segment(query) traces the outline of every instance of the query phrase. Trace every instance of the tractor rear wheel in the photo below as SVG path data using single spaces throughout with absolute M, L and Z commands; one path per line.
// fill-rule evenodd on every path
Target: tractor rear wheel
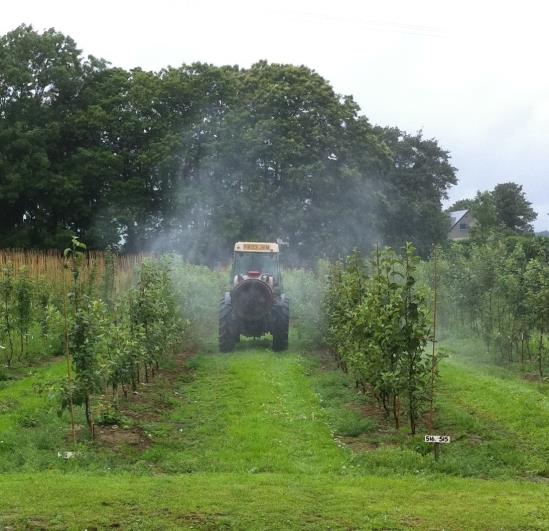
M 289 316 L 289 299 L 283 295 L 279 301 L 275 302 L 271 308 L 272 330 L 273 341 L 272 346 L 273 351 L 282 351 L 287 350 L 288 346 Z
M 232 308 L 232 303 L 228 294 L 221 299 L 219 309 L 219 348 L 220 352 L 229 352 L 233 350 L 239 338 L 236 320 Z

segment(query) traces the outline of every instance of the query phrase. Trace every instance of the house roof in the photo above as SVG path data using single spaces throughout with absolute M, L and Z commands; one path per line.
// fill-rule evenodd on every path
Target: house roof
M 450 216 L 451 228 L 452 228 L 458 224 L 468 212 L 468 210 L 459 210 L 461 211 L 456 211 L 448 212 L 449 218 Z

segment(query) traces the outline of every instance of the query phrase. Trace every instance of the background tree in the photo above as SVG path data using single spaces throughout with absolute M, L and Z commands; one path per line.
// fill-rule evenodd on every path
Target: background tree
M 70 230 L 80 229 L 65 206 L 70 202 L 77 209 L 80 204 L 85 204 L 84 185 L 80 173 L 66 171 L 69 159 L 78 147 L 66 123 L 82 88 L 85 76 L 105 64 L 91 57 L 86 60 L 82 59 L 74 41 L 51 28 L 40 35 L 29 26 L 24 25 L 0 38 L 0 172 L 0 197 L 3 205 L 0 210 L 1 244 L 5 246 L 29 246 L 60 247 Z
M 533 228 L 531 224 L 537 217 L 536 212 L 532 209 L 531 204 L 526 198 L 522 185 L 511 182 L 497 184 L 492 191 L 477 192 L 475 199 L 466 199 L 456 202 L 448 211 L 464 209 L 469 209 L 476 222 L 473 232 L 473 237 L 484 241 L 492 232 L 501 232 L 519 234 L 526 234 L 533 233 Z
M 474 199 L 460 199 L 452 204 L 447 210 L 449 212 L 464 210 L 468 210 L 472 208 L 474 205 Z
M 509 230 L 516 233 L 529 233 L 533 232 L 533 228 L 531 224 L 537 217 L 537 215 L 526 198 L 522 185 L 511 182 L 507 182 L 496 185 L 492 193 L 496 212 L 497 220 L 500 225 Z
M 311 258 L 347 255 L 354 247 L 367 251 L 376 240 L 399 245 L 410 239 L 426 255 L 433 241 L 441 241 L 446 236 L 447 220 L 441 209 L 441 200 L 456 180 L 448 155 L 434 140 L 407 134 L 396 128 L 373 127 L 350 96 L 340 96 L 321 75 L 306 67 L 260 62 L 246 69 L 197 63 L 153 72 L 111 67 L 106 61 L 83 56 L 72 39 L 52 29 L 39 34 L 29 26 L 21 26 L 0 39 L 0 246 L 65 248 L 73 234 L 87 241 L 90 248 L 118 247 L 127 252 L 170 249 L 187 252 L 189 259 L 210 263 L 225 259 L 236 239 L 276 239 L 288 245 L 284 256 L 293 263 L 311 262 Z
M 476 196 L 470 209 L 473 217 L 476 223 L 472 230 L 472 234 L 473 238 L 484 241 L 493 233 L 501 229 L 500 225 L 498 224 L 497 213 L 494 198 L 492 193 L 488 191 L 482 192 L 478 191 Z
M 392 165 L 385 175 L 381 215 L 382 232 L 387 243 L 398 248 L 408 241 L 412 242 L 423 256 L 428 254 L 433 242 L 439 243 L 446 240 L 448 229 L 448 219 L 441 206 L 442 200 L 447 197 L 448 188 L 457 183 L 455 168 L 451 166 L 449 153 L 440 148 L 435 139 L 424 139 L 420 130 L 416 135 L 410 135 L 397 128 L 375 128 L 376 132 L 381 136 L 391 152 Z

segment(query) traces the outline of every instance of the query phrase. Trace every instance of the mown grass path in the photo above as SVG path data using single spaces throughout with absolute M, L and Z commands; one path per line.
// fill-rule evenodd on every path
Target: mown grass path
M 163 463 L 175 471 L 262 472 L 322 473 L 340 471 L 349 455 L 338 447 L 332 438 L 317 397 L 305 375 L 305 360 L 294 354 L 275 354 L 271 352 L 246 351 L 230 355 L 199 357 L 196 361 L 196 377 L 193 382 L 182 386 L 179 391 L 185 398 L 185 403 L 172 414 L 170 419 L 179 430 L 165 438 L 168 449 L 159 453 Z
M 517 378 L 504 379 L 496 375 L 490 374 L 488 369 L 476 368 L 457 361 L 444 364 L 442 371 L 443 383 L 447 394 L 455 403 L 464 405 L 478 417 L 492 422 L 496 422 L 525 445 L 536 450 L 549 466 L 549 398 L 539 389 L 537 385 L 521 381 Z
M 378 477 L 363 470 L 347 473 L 350 451 L 336 444 L 308 374 L 310 367 L 306 359 L 293 352 L 278 355 L 264 349 L 250 349 L 245 343 L 239 352 L 229 355 L 206 355 L 193 358 L 194 379 L 183 378 L 175 383 L 169 399 L 176 406 L 167 412 L 161 422 L 151 422 L 148 427 L 153 443 L 139 457 L 141 463 L 134 474 L 112 470 L 101 473 L 82 470 L 64 474 L 56 471 L 29 474 L 11 473 L 0 477 L 0 524 L 16 528 L 74 529 L 119 527 L 127 529 L 410 529 L 547 529 L 549 525 L 549 489 L 547 485 L 523 481 L 493 481 L 407 474 L 393 477 Z

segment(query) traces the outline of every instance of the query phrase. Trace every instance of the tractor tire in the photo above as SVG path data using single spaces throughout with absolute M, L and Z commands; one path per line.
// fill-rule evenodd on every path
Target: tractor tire
M 273 305 L 271 310 L 272 326 L 272 338 L 273 336 L 272 350 L 276 352 L 283 351 L 288 349 L 289 314 L 289 299 L 284 295 L 282 295 L 280 301 L 276 301 Z
M 227 294 L 220 300 L 219 313 L 219 348 L 220 352 L 231 352 L 234 348 L 239 338 L 236 320 L 233 313 L 231 300 L 229 294 Z

